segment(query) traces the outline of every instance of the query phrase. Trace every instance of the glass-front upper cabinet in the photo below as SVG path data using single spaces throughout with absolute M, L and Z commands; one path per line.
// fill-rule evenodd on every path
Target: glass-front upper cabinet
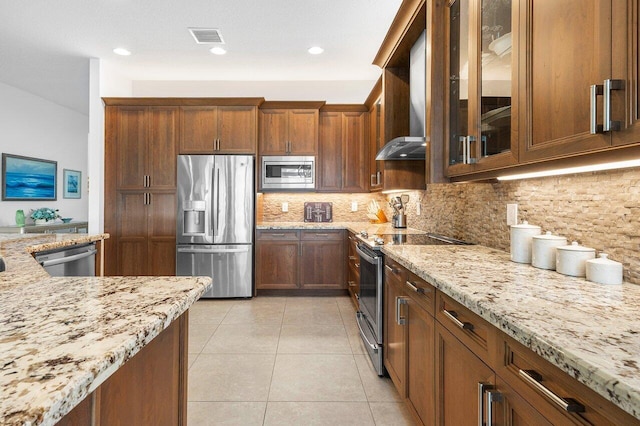
M 448 83 L 447 94 L 448 150 L 449 176 L 462 175 L 517 163 L 517 117 L 512 112 L 512 105 L 516 105 L 518 67 L 516 26 L 518 14 L 516 0 L 450 0 L 446 9 L 447 33 L 448 37 L 447 68 Z

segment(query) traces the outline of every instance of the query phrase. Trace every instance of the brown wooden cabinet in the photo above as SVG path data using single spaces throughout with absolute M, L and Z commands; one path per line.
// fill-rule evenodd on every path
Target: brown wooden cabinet
M 344 265 L 345 249 L 344 244 L 344 231 L 340 230 L 305 231 L 287 230 L 261 230 L 257 232 L 256 255 L 256 290 L 284 290 L 288 289 L 323 290 L 342 290 L 346 288 L 344 267 L 328 267 L 328 265 Z
M 185 313 L 116 371 L 92 393 L 56 424 L 60 426 L 121 425 L 127 424 L 171 426 L 179 425 L 186 426 L 187 420 L 188 314 Z
M 435 321 L 433 315 L 434 310 L 435 288 L 388 257 L 385 261 L 384 312 L 384 360 L 385 366 L 400 395 L 405 401 L 417 424 L 430 425 L 434 424 L 434 361 L 435 357 L 434 346 Z
M 483 390 L 478 386 L 483 385 L 495 385 L 495 375 L 492 369 L 488 366 L 444 327 L 440 323 L 436 323 L 436 389 L 436 424 L 445 425 L 486 424 L 486 418 L 480 420 L 479 415 L 481 407 Z
M 384 145 L 383 127 L 382 94 L 382 79 L 380 77 L 364 104 L 369 108 L 369 133 L 367 142 L 368 146 L 369 180 L 368 178 L 369 189 L 371 192 L 383 190 L 383 162 L 375 159 L 378 152 Z
M 105 209 L 105 231 L 110 233 L 111 237 L 105 245 L 106 256 L 105 273 L 109 275 L 175 275 L 175 209 L 176 163 L 179 108 L 173 107 L 135 105 L 111 106 L 107 100 L 106 120 L 105 179 L 105 205 L 111 207 Z
M 266 102 L 260 107 L 259 120 L 259 149 L 260 155 L 317 155 L 318 149 L 318 126 L 319 108 L 325 103 L 321 102 Z
M 317 169 L 318 181 L 317 190 L 329 192 L 368 192 L 367 178 L 368 174 L 367 164 L 368 114 L 364 105 L 331 105 L 322 108 L 320 114 L 320 127 L 318 164 Z
M 347 255 L 347 287 L 352 300 L 356 308 L 359 309 L 359 300 L 358 300 L 360 288 L 360 274 L 359 270 L 360 264 L 360 259 L 356 250 L 357 242 L 355 234 L 349 230 L 347 240 L 347 247 L 346 251 Z
M 257 106 L 182 106 L 181 114 L 180 154 L 256 154 L 257 142 Z
M 331 230 L 313 231 L 303 230 L 301 234 L 300 282 L 301 287 L 307 289 L 345 289 L 344 270 L 342 266 L 345 255 L 344 246 L 344 232 L 340 230 Z
M 520 70 L 518 66 L 520 10 L 518 1 L 494 2 L 490 0 L 462 1 L 456 0 L 446 3 L 443 29 L 447 41 L 446 70 L 445 75 L 450 76 L 446 82 L 445 103 L 445 118 L 447 125 L 446 140 L 448 163 L 447 175 L 451 176 L 468 174 L 518 164 L 518 112 L 519 92 L 522 82 L 518 80 Z

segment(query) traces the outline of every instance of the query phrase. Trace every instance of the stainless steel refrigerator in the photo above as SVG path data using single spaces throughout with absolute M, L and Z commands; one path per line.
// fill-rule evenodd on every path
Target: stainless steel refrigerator
M 188 276 L 212 276 L 213 288 L 202 296 L 210 298 L 252 297 L 253 267 L 254 201 L 254 160 L 253 156 L 237 155 L 179 155 L 177 167 L 178 185 L 177 198 L 177 275 Z

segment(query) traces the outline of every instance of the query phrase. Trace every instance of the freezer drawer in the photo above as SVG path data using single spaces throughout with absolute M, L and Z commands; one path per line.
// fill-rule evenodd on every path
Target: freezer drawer
M 201 297 L 205 298 L 251 297 L 253 286 L 253 252 L 252 245 L 177 245 L 177 276 L 210 276 L 213 280 L 213 287 Z

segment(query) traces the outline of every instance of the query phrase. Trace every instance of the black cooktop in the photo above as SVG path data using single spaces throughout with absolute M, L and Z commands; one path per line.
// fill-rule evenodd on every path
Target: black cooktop
M 472 245 L 471 243 L 440 235 L 431 233 L 419 234 L 405 234 L 395 233 L 393 234 L 380 234 L 366 235 L 358 234 L 359 238 L 366 243 L 370 247 L 375 249 L 385 245 Z

